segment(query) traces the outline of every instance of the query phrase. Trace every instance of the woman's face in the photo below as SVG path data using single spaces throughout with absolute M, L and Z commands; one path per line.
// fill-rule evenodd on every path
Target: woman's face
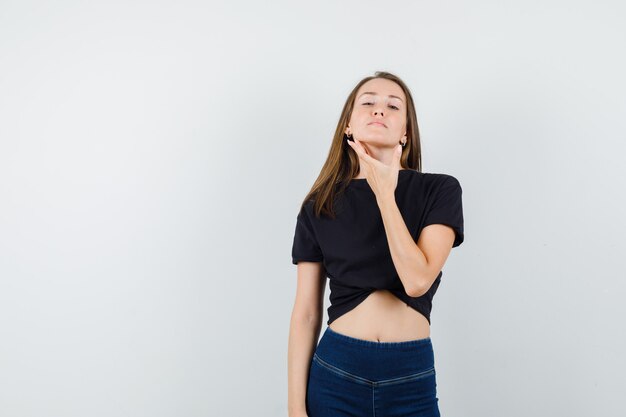
M 406 142 L 406 121 L 407 117 L 406 106 L 406 98 L 402 89 L 395 82 L 381 78 L 375 78 L 367 82 L 360 87 L 357 93 L 351 116 L 346 132 L 360 141 L 376 146 L 385 147 L 385 146 L 394 147 L 400 142 Z

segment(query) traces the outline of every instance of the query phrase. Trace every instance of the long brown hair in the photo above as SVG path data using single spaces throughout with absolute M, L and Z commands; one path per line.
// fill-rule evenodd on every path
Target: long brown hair
M 388 72 L 378 71 L 372 76 L 365 77 L 357 83 L 347 98 L 336 128 L 327 158 L 316 180 L 304 199 L 301 208 L 308 200 L 314 200 L 314 213 L 318 217 L 323 213 L 334 219 L 333 203 L 337 194 L 343 191 L 348 184 L 359 172 L 359 159 L 355 152 L 346 142 L 345 129 L 351 117 L 357 92 L 362 85 L 371 79 L 380 78 L 391 80 L 401 87 L 406 97 L 407 119 L 407 125 L 406 129 L 407 141 L 406 145 L 403 149 L 400 162 L 401 167 L 407 169 L 413 169 L 421 172 L 421 149 L 420 138 L 415 108 L 411 93 L 405 83 L 397 76 Z

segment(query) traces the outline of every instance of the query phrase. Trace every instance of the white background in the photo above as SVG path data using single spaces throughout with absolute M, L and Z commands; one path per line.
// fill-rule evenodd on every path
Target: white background
M 445 417 L 625 416 L 623 394 L 626 383 L 624 320 L 626 145 L 626 7 L 622 1 L 350 1 L 332 2 L 80 1 L 36 2 L 3 0 L 0 4 L 0 413 L 3 417 L 166 416 L 287 416 L 287 340 L 297 274 L 290 256 L 297 209 L 323 164 L 345 99 L 356 82 L 380 69 L 399 75 L 409 86 L 416 102 L 423 149 L 424 171 L 453 174 L 462 183 L 466 239 L 449 257 L 433 307 L 431 335 L 435 351 L 440 409 Z

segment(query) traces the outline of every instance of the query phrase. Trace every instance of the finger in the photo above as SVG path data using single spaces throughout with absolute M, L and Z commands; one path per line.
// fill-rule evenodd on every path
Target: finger
M 356 138 L 355 141 L 355 149 L 359 148 L 358 149 L 359 155 L 366 161 L 371 164 L 375 164 L 380 162 L 379 161 L 369 155 L 363 145 Z
M 348 140 L 347 142 L 351 148 L 352 148 L 359 158 L 361 157 L 361 155 L 362 151 L 358 148 L 357 144 L 353 141 Z
M 362 159 L 364 155 L 366 155 L 361 144 L 356 142 L 358 141 L 355 139 L 352 141 L 348 141 L 348 142 L 359 158 Z
M 360 149 L 359 150 L 357 145 L 354 141 L 350 141 L 348 140 L 347 142 L 354 151 L 361 162 L 362 163 L 366 163 L 363 158 L 363 153 Z
M 369 152 L 367 148 L 358 140 L 356 140 L 359 147 L 365 154 L 369 155 Z

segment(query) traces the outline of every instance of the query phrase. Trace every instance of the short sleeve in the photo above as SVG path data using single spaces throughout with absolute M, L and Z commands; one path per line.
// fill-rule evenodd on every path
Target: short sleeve
M 423 227 L 432 224 L 444 224 L 452 227 L 455 232 L 455 239 L 452 247 L 457 247 L 464 241 L 464 226 L 462 202 L 462 189 L 458 180 L 454 177 L 450 175 L 446 175 L 446 177 L 438 187 L 434 194 L 433 199 L 428 209 Z
M 304 207 L 303 206 L 297 217 L 292 249 L 292 263 L 296 264 L 300 261 L 304 261 L 319 262 L 323 261 L 323 256 L 315 235 L 309 216 Z

